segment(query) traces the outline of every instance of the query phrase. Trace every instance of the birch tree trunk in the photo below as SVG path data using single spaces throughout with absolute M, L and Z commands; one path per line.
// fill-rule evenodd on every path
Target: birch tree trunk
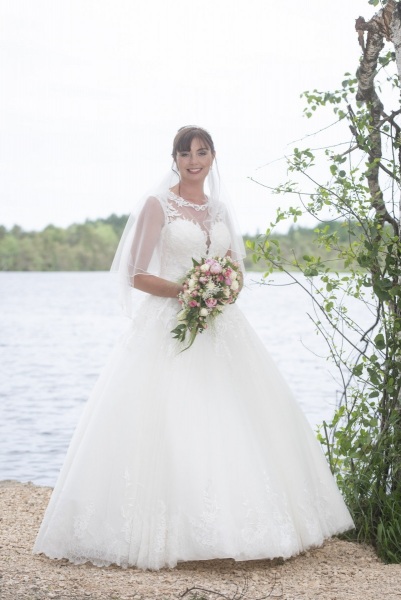
M 360 66 L 357 71 L 358 89 L 356 99 L 366 103 L 370 111 L 372 126 L 369 155 L 372 166 L 367 177 L 373 207 L 384 222 L 390 223 L 396 236 L 400 237 L 401 199 L 400 190 L 398 185 L 398 214 L 390 215 L 386 207 L 379 178 L 382 157 L 381 128 L 385 119 L 394 127 L 395 135 L 392 141 L 394 149 L 398 147 L 398 184 L 401 164 L 401 128 L 396 122 L 396 117 L 401 111 L 399 110 L 389 115 L 385 114 L 383 107 L 375 88 L 375 81 L 378 59 L 386 41 L 392 44 L 394 51 L 399 81 L 401 82 L 401 1 L 389 0 L 384 7 L 379 11 L 367 23 L 362 16 L 356 20 L 356 29 L 363 52 Z M 394 465 L 393 488 L 401 492 L 401 449 L 398 458 L 398 464 Z M 394 298 L 389 304 L 395 323 L 401 319 L 401 302 L 399 296 Z M 398 430 L 401 439 L 401 391 L 396 397 L 393 409 L 398 414 L 398 418 L 394 423 L 394 428 Z M 393 284 L 399 286 L 401 282 L 401 259 L 399 243 L 395 248 L 395 254 L 394 258 L 398 267 L 398 272 L 393 278 Z M 401 331 L 398 335 L 398 348 L 395 353 L 395 358 L 400 360 L 401 354 Z
M 359 38 L 359 42 L 363 50 L 362 60 L 357 71 L 358 88 L 356 99 L 369 105 L 373 127 L 370 137 L 371 146 L 370 153 L 370 158 L 373 166 L 368 176 L 368 183 L 372 198 L 372 205 L 384 220 L 392 225 L 395 235 L 399 235 L 399 222 L 389 214 L 384 203 L 382 190 L 379 183 L 380 161 L 382 156 L 380 127 L 382 123 L 382 118 L 387 118 L 383 111 L 383 106 L 375 88 L 375 79 L 377 72 L 377 65 L 379 56 L 385 44 L 385 40 L 393 41 L 392 35 L 399 40 L 396 58 L 399 78 L 401 82 L 401 23 L 400 19 L 401 3 L 390 0 L 385 7 L 378 12 L 370 21 L 366 22 L 362 16 L 356 20 L 356 28 Z M 365 30 L 367 32 L 366 41 L 364 35 Z

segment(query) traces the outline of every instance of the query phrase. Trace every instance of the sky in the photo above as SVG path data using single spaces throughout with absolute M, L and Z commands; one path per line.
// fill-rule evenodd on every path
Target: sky
M 302 114 L 304 104 L 299 95 L 307 89 L 331 90 L 339 87 L 345 71 L 355 72 L 360 54 L 354 23 L 359 14 L 368 19 L 375 11 L 366 0 L 282 0 L 0 0 L 0 223 L 10 229 L 15 223 L 27 230 L 39 230 L 51 223 L 58 226 L 130 212 L 144 192 L 170 169 L 172 140 L 179 127 L 193 123 L 209 130 L 214 140 L 221 177 L 232 197 L 243 234 L 266 230 L 278 207 L 287 201 L 250 180 L 251 178 L 272 186 L 287 178 L 284 161 L 278 159 L 287 154 L 291 143 L 334 120 L 330 112 L 309 121 Z M 330 130 L 324 141 L 330 141 Z

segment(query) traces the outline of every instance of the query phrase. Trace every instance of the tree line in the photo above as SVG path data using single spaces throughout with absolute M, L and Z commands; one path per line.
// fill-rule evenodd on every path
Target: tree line
M 62 228 L 49 225 L 41 231 L 24 231 L 18 224 L 9 230 L 0 225 L 0 270 L 5 271 L 92 271 L 109 269 L 120 237 L 127 219 L 126 215 L 118 216 L 113 214 L 106 219 L 89 220 L 81 224 L 73 224 L 66 228 Z
M 112 214 L 107 219 L 88 220 L 80 224 L 73 224 L 64 229 L 50 224 L 41 231 L 24 231 L 18 224 L 8 230 L 4 226 L 0 226 L 0 271 L 93 271 L 109 269 L 128 216 Z M 315 253 L 316 249 L 314 242 L 314 228 L 292 226 L 286 234 L 278 234 L 274 237 L 281 242 L 282 253 L 289 259 Z M 263 271 L 267 265 L 262 261 L 255 264 L 252 259 L 252 253 L 249 249 L 244 263 L 247 269 Z M 337 231 L 345 243 L 346 233 L 341 223 L 333 223 L 329 225 L 331 231 Z M 333 250 L 333 268 L 341 268 L 335 251 Z M 246 240 L 257 241 L 258 235 L 245 235 Z

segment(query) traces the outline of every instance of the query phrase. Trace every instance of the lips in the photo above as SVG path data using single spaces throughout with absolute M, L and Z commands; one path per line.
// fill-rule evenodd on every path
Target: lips
M 202 169 L 200 168 L 198 169 L 188 169 L 188 172 L 192 174 L 196 174 L 201 172 Z

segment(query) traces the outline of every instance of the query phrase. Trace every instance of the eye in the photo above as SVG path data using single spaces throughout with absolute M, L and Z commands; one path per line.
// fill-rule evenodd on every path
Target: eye
M 182 157 L 184 157 L 188 156 L 188 152 L 181 152 L 178 154 Z
M 207 153 L 207 151 L 201 151 L 198 153 L 202 156 L 206 155 Z

